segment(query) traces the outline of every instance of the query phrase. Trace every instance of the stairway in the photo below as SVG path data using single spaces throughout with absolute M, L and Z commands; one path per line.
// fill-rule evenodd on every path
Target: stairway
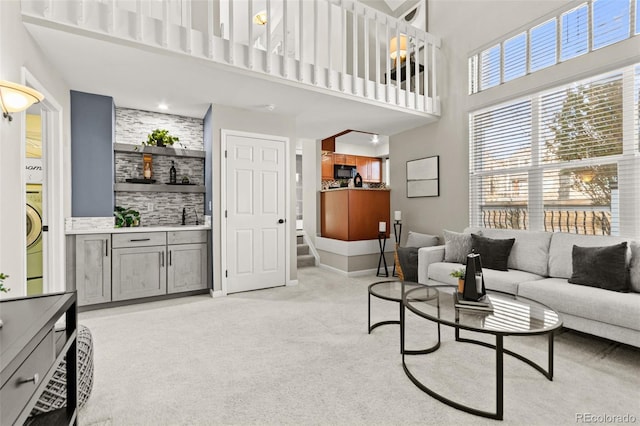
M 298 268 L 310 266 L 315 266 L 315 257 L 309 253 L 309 247 L 304 241 L 304 235 L 297 235 L 297 266 Z

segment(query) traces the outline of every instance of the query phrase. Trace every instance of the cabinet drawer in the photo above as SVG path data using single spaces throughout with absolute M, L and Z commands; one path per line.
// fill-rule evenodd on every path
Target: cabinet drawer
M 207 243 L 207 235 L 208 231 L 204 230 L 197 230 L 193 231 L 171 231 L 167 233 L 168 244 L 184 244 Z
M 113 248 L 136 247 L 140 247 L 162 245 L 166 245 L 166 232 L 148 232 L 144 233 L 112 234 L 112 244 Z
M 27 404 L 29 400 L 41 384 L 55 360 L 55 354 L 53 334 L 53 329 L 48 333 L 33 351 L 16 371 L 9 379 L 0 391 L 1 410 L 0 408 L 0 424 L 12 424 L 15 419 L 19 416 L 20 412 Z M 37 373 L 38 380 L 24 381 L 34 378 Z

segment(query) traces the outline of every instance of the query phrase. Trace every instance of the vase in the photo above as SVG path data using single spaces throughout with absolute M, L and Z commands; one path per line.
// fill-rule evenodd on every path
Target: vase
M 464 291 L 464 279 L 462 278 L 458 278 L 458 293 L 461 293 L 461 295 Z

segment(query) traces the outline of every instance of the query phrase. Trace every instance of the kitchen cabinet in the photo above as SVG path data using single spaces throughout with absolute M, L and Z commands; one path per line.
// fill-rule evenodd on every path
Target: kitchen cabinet
M 321 191 L 321 237 L 348 241 L 373 240 L 378 238 L 379 222 L 387 222 L 386 237 L 390 235 L 390 190 L 350 188 Z
M 339 154 L 334 153 L 333 157 L 334 161 L 334 165 L 339 165 L 356 166 L 356 156 L 355 155 Z
M 334 161 L 333 154 L 327 153 L 329 154 L 323 154 L 321 160 L 321 172 L 322 180 L 334 180 Z
M 356 158 L 356 165 L 357 173 L 359 173 L 363 180 L 363 182 L 367 182 L 369 181 L 370 171 L 370 162 L 368 157 L 364 157 L 358 156 Z
M 381 159 L 372 157 L 368 157 L 356 156 L 356 164 L 357 171 L 361 176 L 363 178 L 363 182 L 376 183 L 382 183 L 381 163 Z
M 167 256 L 166 237 L 166 232 L 148 232 L 150 233 L 113 234 L 112 267 L 112 300 L 115 301 L 162 295 L 167 293 L 167 283 L 166 260 Z
M 88 305 L 107 302 L 111 301 L 111 267 L 110 246 L 111 234 L 92 234 L 90 235 L 78 235 L 75 242 L 76 258 L 75 270 L 76 282 L 76 287 L 78 294 L 78 305 Z
M 179 292 L 203 289 L 208 287 L 206 271 L 207 271 L 207 235 L 206 231 L 185 231 L 181 232 L 168 232 L 168 251 L 167 288 L 167 293 L 175 293 Z

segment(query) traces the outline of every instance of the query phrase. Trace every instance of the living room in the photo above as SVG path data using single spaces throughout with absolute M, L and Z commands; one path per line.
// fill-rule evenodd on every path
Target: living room
M 397 328 L 387 327 L 365 335 L 366 288 L 379 277 L 347 277 L 315 267 L 296 271 L 297 285 L 213 299 L 203 296 L 81 313 L 79 322 L 88 326 L 94 337 L 95 375 L 92 394 L 78 417 L 81 424 L 193 423 L 198 424 L 313 424 L 396 423 L 479 424 L 485 420 L 439 403 L 414 387 L 401 370 Z M 404 229 L 442 237 L 444 229 L 462 232 L 466 227 L 486 225 L 472 204 L 474 191 L 470 171 L 487 177 L 491 172 L 470 167 L 471 115 L 543 92 L 562 91 L 566 85 L 621 71 L 635 89 L 624 94 L 633 104 L 638 72 L 628 74 L 640 60 L 637 23 L 626 39 L 469 95 L 469 58 L 576 7 L 582 3 L 515 1 L 429 1 L 429 31 L 442 38 L 443 69 L 439 76 L 442 115 L 436 122 L 390 135 L 391 182 L 398 183 L 391 195 L 391 211 L 401 211 Z M 510 358 L 505 363 L 505 421 L 512 424 L 564 424 L 594 421 L 625 422 L 638 421 L 638 348 L 564 328 L 556 338 L 556 375 L 552 382 Z M 54 70 L 49 74 L 46 58 L 23 28 L 15 6 L 0 8 L 2 23 L 2 79 L 19 81 L 23 65 L 59 99 L 68 99 L 73 82 L 62 83 Z M 491 351 L 442 348 L 437 360 L 423 368 L 442 372 L 435 377 L 441 388 L 482 407 L 494 405 L 493 377 L 473 368 L 473 386 L 447 381 L 458 364 L 488 365 L 494 363 Z M 22 241 L 23 211 L 14 206 L 24 204 L 13 177 L 22 173 L 17 160 L 23 156 L 19 144 L 4 144 L 2 159 L 2 193 L 8 198 L 2 207 L 0 270 L 14 262 L 22 265 L 15 241 Z M 439 197 L 406 198 L 406 162 L 439 155 Z M 618 235 L 639 239 L 637 185 L 619 216 Z M 623 129 L 631 134 L 631 170 L 638 169 L 637 97 L 630 121 Z M 513 346 L 545 361 L 544 341 L 532 343 L 515 339 Z M 397 317 L 397 306 L 375 305 L 375 314 L 383 318 Z M 2 141 L 19 140 L 19 128 L 2 125 Z M 423 323 L 407 321 L 407 329 L 420 333 Z M 431 329 L 410 344 L 433 340 Z M 537 223 L 544 231 L 545 217 L 541 209 Z M 637 11 L 638 1 L 632 1 L 629 10 Z M 69 110 L 66 100 L 61 110 Z

